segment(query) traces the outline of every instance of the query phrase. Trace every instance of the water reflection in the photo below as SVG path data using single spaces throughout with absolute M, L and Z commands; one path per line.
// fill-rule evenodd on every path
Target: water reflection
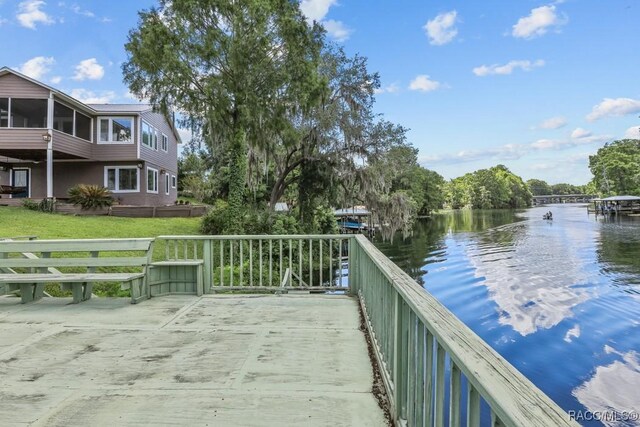
M 410 239 L 392 244 L 376 242 L 378 247 L 539 387 L 566 410 L 590 409 L 605 406 L 623 412 L 629 404 L 640 409 L 640 393 L 607 387 L 613 374 L 624 373 L 636 390 L 640 387 L 637 360 L 640 349 L 640 219 L 615 220 L 587 215 L 586 208 L 573 205 L 556 205 L 519 211 L 466 211 L 441 215 L 419 223 Z M 542 221 L 542 212 L 553 211 L 554 221 Z M 581 421 L 586 425 L 603 425 L 596 421 Z M 615 352 L 603 353 L 602 348 L 616 348 Z
M 640 408 L 637 401 L 638 389 L 640 382 L 640 355 L 634 351 L 621 353 L 609 346 L 605 346 L 604 353 L 617 355 L 619 359 L 610 364 L 597 367 L 593 376 L 571 392 L 592 414 L 604 415 L 603 424 L 610 426 L 621 426 L 640 425 L 640 420 L 636 419 L 640 416 Z
M 476 277 L 484 279 L 482 283 L 489 290 L 489 296 L 500 309 L 499 324 L 509 325 L 517 332 L 524 336 L 535 332 L 540 328 L 548 329 L 558 324 L 564 319 L 572 317 L 572 308 L 589 298 L 587 292 L 583 286 L 587 282 L 588 274 L 582 268 L 583 264 L 576 251 L 584 241 L 593 238 L 587 233 L 568 237 L 565 232 L 558 232 L 559 226 L 550 231 L 548 222 L 526 217 L 527 221 L 488 230 L 476 235 L 466 251 L 470 262 L 474 267 Z

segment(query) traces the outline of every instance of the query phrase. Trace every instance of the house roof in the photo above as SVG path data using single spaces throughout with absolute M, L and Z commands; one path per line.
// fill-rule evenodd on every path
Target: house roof
M 138 114 L 153 110 L 153 106 L 146 104 L 86 104 L 70 96 L 63 92 L 25 75 L 8 67 L 4 66 L 0 68 L 0 76 L 8 74 L 12 74 L 18 77 L 40 86 L 52 92 L 59 98 L 71 104 L 95 115 L 102 113 L 123 113 Z M 178 143 L 182 143 L 179 133 L 173 121 L 165 117 L 174 134 Z
M 349 216 L 366 216 L 370 215 L 370 211 L 361 207 L 354 207 L 350 208 L 338 209 L 334 211 L 334 216 L 338 217 Z
M 153 107 L 148 104 L 87 104 L 97 111 L 101 113 L 107 112 L 110 113 L 140 113 L 153 110 Z
M 618 196 L 613 196 L 605 198 L 599 199 L 594 199 L 597 201 L 640 201 L 640 197 L 636 196 L 625 195 L 622 195 Z

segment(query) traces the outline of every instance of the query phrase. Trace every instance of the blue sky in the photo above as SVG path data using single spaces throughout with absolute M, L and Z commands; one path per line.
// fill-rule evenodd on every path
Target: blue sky
M 637 78 L 640 67 L 638 18 L 640 5 L 636 0 L 566 0 L 562 1 L 502 0 L 427 1 L 423 0 L 302 0 L 302 9 L 307 17 L 324 23 L 330 37 L 343 45 L 348 53 L 368 56 L 370 69 L 380 73 L 382 84 L 375 109 L 386 118 L 409 128 L 408 138 L 420 151 L 420 163 L 449 178 L 501 163 L 524 178 L 542 178 L 551 183 L 566 182 L 580 185 L 589 181 L 588 157 L 606 142 L 625 137 L 640 137 L 640 86 Z M 0 66 L 8 65 L 87 102 L 134 102 L 123 84 L 120 65 L 127 58 L 123 47 L 129 30 L 137 24 L 137 11 L 155 5 L 153 0 L 83 1 L 0 0 Z

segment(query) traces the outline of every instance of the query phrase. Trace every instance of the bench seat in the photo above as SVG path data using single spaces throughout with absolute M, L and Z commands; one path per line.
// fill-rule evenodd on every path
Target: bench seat
M 0 274 L 0 287 L 5 286 L 4 293 L 17 291 L 21 292 L 23 302 L 31 302 L 42 298 L 44 291 L 44 284 L 49 283 L 60 283 L 61 290 L 72 290 L 73 304 L 91 299 L 93 283 L 98 282 L 121 282 L 121 289 L 130 289 L 132 302 L 136 303 L 148 297 L 143 286 L 145 273 L 97 273 L 41 274 Z
M 133 238 L 131 239 L 89 239 L 65 240 L 1 241 L 0 247 L 0 294 L 19 291 L 24 304 L 42 298 L 45 284 L 59 284 L 63 290 L 72 290 L 73 302 L 77 303 L 90 299 L 92 294 L 93 284 L 97 282 L 119 282 L 122 290 L 130 288 L 132 304 L 150 297 L 150 291 L 147 285 L 147 280 L 153 245 L 153 238 Z M 69 268 L 85 270 L 78 272 L 62 272 L 56 268 Z M 107 268 L 113 272 L 99 272 L 98 269 Z M 126 270 L 138 270 L 131 272 Z

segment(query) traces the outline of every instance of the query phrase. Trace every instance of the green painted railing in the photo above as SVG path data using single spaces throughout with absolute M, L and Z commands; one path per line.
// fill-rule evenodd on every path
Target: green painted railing
M 358 297 L 364 313 L 379 367 L 389 396 L 393 418 L 398 425 L 417 426 L 495 426 L 577 426 L 566 413 L 410 277 L 384 255 L 363 235 L 293 235 L 275 236 L 259 235 L 255 236 L 161 236 L 158 241 L 166 261 L 203 260 L 205 294 L 226 290 L 279 291 L 286 289 L 344 290 Z
M 350 258 L 350 245 L 353 236 L 339 235 L 250 235 L 246 236 L 158 236 L 164 250 L 163 258 L 168 261 L 203 259 L 204 283 L 205 293 L 240 290 L 269 292 L 293 289 L 334 290 L 348 290 L 350 282 L 348 275 Z
M 385 384 L 390 396 L 393 416 L 397 424 L 412 426 L 456 426 L 465 425 L 472 427 L 483 425 L 502 426 L 578 426 L 564 411 L 396 265 L 363 236 L 357 235 L 352 245 L 352 292 L 356 293 L 366 314 L 368 327 Z

